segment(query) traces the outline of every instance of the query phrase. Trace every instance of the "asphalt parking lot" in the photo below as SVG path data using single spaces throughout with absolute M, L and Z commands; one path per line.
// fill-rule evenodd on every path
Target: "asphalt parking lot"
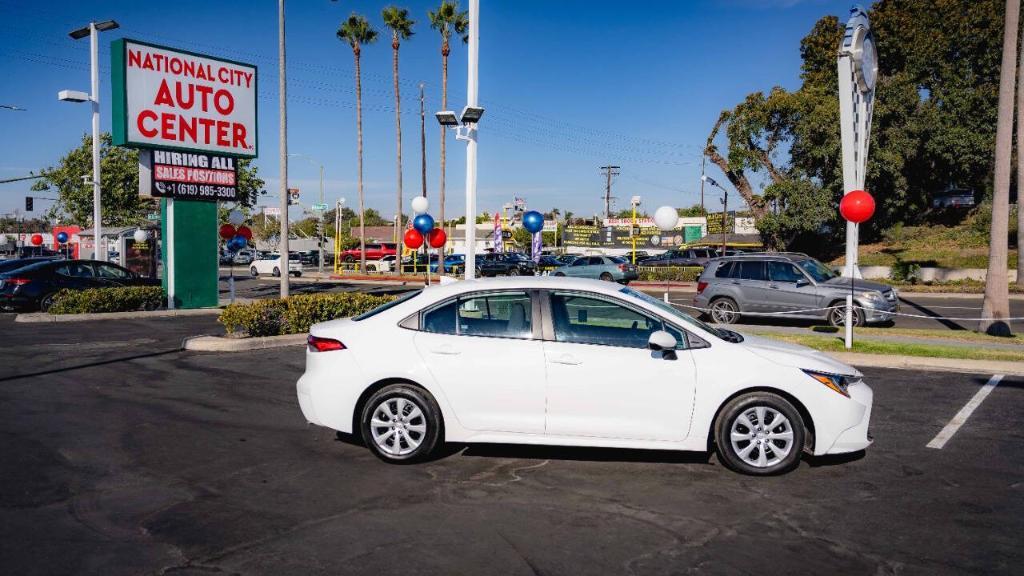
M 293 388 L 304 363 L 301 347 L 214 356 L 175 350 L 182 334 L 216 328 L 211 317 L 173 320 L 20 325 L 0 318 L 0 566 L 9 574 L 617 574 L 748 573 L 1019 574 L 1024 557 L 1019 536 L 1024 528 L 1024 435 L 1019 426 L 1024 404 L 1024 381 L 1005 378 L 940 450 L 925 447 L 989 379 L 989 375 L 866 370 L 876 393 L 872 449 L 851 458 L 810 459 L 788 476 L 758 479 L 736 475 L 705 455 L 666 452 L 499 446 L 453 447 L 446 456 L 424 465 L 385 465 L 352 440 L 304 423 Z M 104 348 L 83 346 L 94 339 L 108 343 Z

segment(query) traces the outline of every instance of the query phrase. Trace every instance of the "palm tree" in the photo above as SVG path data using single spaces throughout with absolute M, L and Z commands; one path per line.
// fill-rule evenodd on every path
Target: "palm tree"
M 989 259 L 982 313 L 979 331 L 995 335 L 1010 335 L 1009 319 L 1008 274 L 1007 265 L 1008 245 L 1009 193 L 1012 144 L 1017 47 L 1017 36 L 1020 0 L 1006 0 L 1003 47 L 998 104 L 993 199 Z
M 351 47 L 354 55 L 357 104 L 357 125 L 358 181 L 360 240 L 360 271 L 366 271 L 365 233 L 364 197 L 363 188 L 363 161 L 361 91 L 361 71 L 360 64 L 361 46 L 376 41 L 377 33 L 363 16 L 353 12 L 347 20 L 343 21 L 336 34 L 339 39 L 348 43 Z
M 396 132 L 397 146 L 397 203 L 396 214 L 400 216 L 396 218 L 395 236 L 396 242 L 400 235 L 401 219 L 403 212 L 403 186 L 402 163 L 402 136 L 400 115 L 401 107 L 399 80 L 399 55 L 400 41 L 409 39 L 413 35 L 412 27 L 415 22 L 408 17 L 408 10 L 394 6 L 388 6 L 381 13 L 386 27 L 390 29 L 392 33 L 393 63 L 393 79 L 395 99 Z
M 450 52 L 450 39 L 453 31 L 460 36 L 464 42 L 468 42 L 468 15 L 466 11 L 459 12 L 457 2 L 443 0 L 437 10 L 427 12 L 431 27 L 440 33 L 442 42 L 441 46 L 442 64 L 442 110 L 447 110 L 447 93 L 448 59 Z M 440 144 L 440 184 L 439 211 L 440 221 L 444 223 L 445 209 L 445 176 L 446 154 L 446 130 L 442 128 Z

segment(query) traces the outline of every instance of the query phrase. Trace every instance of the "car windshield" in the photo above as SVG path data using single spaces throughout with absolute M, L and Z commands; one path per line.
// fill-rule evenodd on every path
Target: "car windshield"
M 699 328 L 705 331 L 724 339 L 728 339 L 720 330 L 710 326 L 694 317 L 681 311 L 673 306 L 647 294 L 628 287 L 622 287 L 619 292 L 653 305 L 666 312 L 672 317 Z
M 802 269 L 818 283 L 824 282 L 838 276 L 833 271 L 823 264 L 815 259 L 811 258 L 810 259 L 798 261 L 797 265 Z
M 353 321 L 360 321 L 369 318 L 396 306 L 416 296 L 422 292 L 422 289 L 417 289 L 406 293 L 393 300 L 357 316 L 353 317 Z

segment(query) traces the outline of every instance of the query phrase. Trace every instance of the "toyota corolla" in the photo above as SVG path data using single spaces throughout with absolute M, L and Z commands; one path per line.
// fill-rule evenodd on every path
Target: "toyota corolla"
M 449 283 L 415 291 L 360 316 L 313 325 L 308 336 L 305 372 L 297 383 L 298 401 L 308 422 L 359 436 L 381 460 L 396 463 L 423 461 L 444 442 L 530 444 L 700 451 L 714 450 L 723 464 L 736 471 L 756 475 L 778 474 L 796 468 L 803 453 L 819 455 L 861 451 L 872 443 L 868 431 L 873 394 L 856 369 L 807 348 L 711 327 L 640 291 L 594 280 L 542 277 L 514 277 Z

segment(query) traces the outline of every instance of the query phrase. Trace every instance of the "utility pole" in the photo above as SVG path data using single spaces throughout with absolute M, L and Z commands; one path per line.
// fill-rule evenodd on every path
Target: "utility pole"
M 612 177 L 620 174 L 618 171 L 621 167 L 609 165 L 600 167 L 600 169 L 605 171 L 606 179 L 605 208 L 605 218 L 611 218 L 611 199 L 612 201 L 611 191 Z
M 289 239 L 288 213 L 289 207 L 288 180 L 287 132 L 286 101 L 286 66 L 285 31 L 285 0 L 279 0 L 279 111 L 280 197 L 281 206 L 280 223 L 280 242 L 279 246 L 281 275 L 280 276 L 280 297 L 284 299 L 290 296 Z
M 726 256 L 727 234 L 727 218 L 728 212 L 727 207 L 728 195 L 728 191 L 723 188 L 724 196 L 722 202 L 723 206 L 722 227 L 722 256 Z
M 419 82 L 420 99 L 421 133 L 421 169 L 422 191 L 422 196 L 427 197 L 426 164 L 425 141 L 425 100 L 424 91 L 425 83 Z
M 705 168 L 707 155 L 702 153 L 701 179 L 700 194 L 700 202 L 701 210 L 702 214 L 706 214 L 704 202 L 704 198 Z

